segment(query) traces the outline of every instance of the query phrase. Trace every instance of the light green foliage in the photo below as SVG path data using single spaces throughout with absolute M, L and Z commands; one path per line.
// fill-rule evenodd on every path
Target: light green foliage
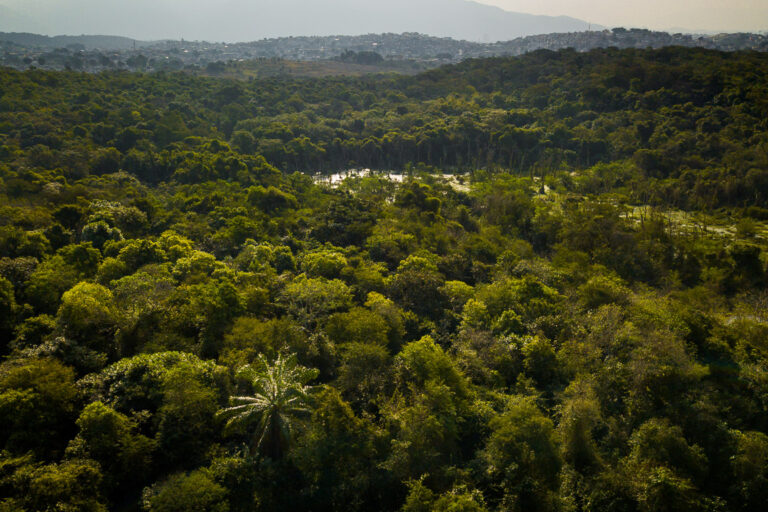
M 324 329 L 334 343 L 341 344 L 354 342 L 366 344 L 375 344 L 386 346 L 389 334 L 389 327 L 384 319 L 379 315 L 363 308 L 354 308 L 348 312 L 333 314 L 328 321 Z
M 40 260 L 46 253 L 50 251 L 50 244 L 46 237 L 40 233 L 30 232 L 15 226 L 3 226 L 0 230 L 0 246 L 2 246 L 4 255 L 12 258 L 23 257 L 33 257 Z
M 201 355 L 208 357 L 217 355 L 221 347 L 221 339 L 235 318 L 243 312 L 243 301 L 234 284 L 228 281 L 207 280 L 203 283 L 178 287 L 173 301 L 176 308 L 174 321 L 186 328 L 187 332 L 193 333 L 199 339 Z
M 449 355 L 429 336 L 425 336 L 420 340 L 406 345 L 396 357 L 397 372 L 403 382 L 411 382 L 417 385 L 425 385 L 430 382 L 446 386 L 459 397 L 468 394 L 467 383 L 463 375 Z
M 457 488 L 438 496 L 423 484 L 423 480 L 411 482 L 408 496 L 401 510 L 403 512 L 483 512 L 488 510 L 484 505 L 482 494 L 478 491 L 469 491 L 464 488 Z
M 388 328 L 390 346 L 394 348 L 399 348 L 399 345 L 405 333 L 404 316 L 402 310 L 396 306 L 393 301 L 376 292 L 370 292 L 364 305 L 380 316 L 386 321 Z
M 57 322 L 60 328 L 65 335 L 87 346 L 106 352 L 113 352 L 114 348 L 109 346 L 118 322 L 118 313 L 111 291 L 99 285 L 83 282 L 78 284 L 64 294 L 57 315 Z
M 688 480 L 678 476 L 667 467 L 655 467 L 640 475 L 637 492 L 637 500 L 639 504 L 639 509 L 644 512 L 671 512 L 675 511 L 688 512 L 707 510 L 707 504 L 700 496 L 694 486 Z
M 306 334 L 302 328 L 288 318 L 265 320 L 242 317 L 236 320 L 229 334 L 225 335 L 221 359 L 230 363 L 230 367 L 238 367 L 255 362 L 259 355 L 265 355 L 270 358 L 275 357 L 279 351 L 288 350 L 297 350 L 307 344 Z
M 238 266 L 244 270 L 261 273 L 268 272 L 268 269 L 273 269 L 278 273 L 296 270 L 296 261 L 290 247 L 263 243 L 256 245 L 248 241 L 245 246 L 236 259 Z
M 158 243 L 150 240 L 143 239 L 141 240 L 129 240 L 124 243 L 119 245 L 115 244 L 114 247 L 119 247 L 118 251 L 116 255 L 118 260 L 122 262 L 130 269 L 134 272 L 145 265 L 163 262 L 166 258 L 166 254 Z M 112 256 L 109 244 L 105 245 L 105 254 Z
M 193 283 L 203 281 L 217 270 L 223 270 L 225 267 L 221 262 L 217 261 L 215 257 L 211 254 L 200 251 L 193 251 L 187 256 L 177 259 L 173 269 L 173 275 L 179 281 L 185 281 Z
M 630 440 L 632 450 L 627 461 L 627 468 L 632 480 L 633 492 L 641 510 L 647 511 L 656 510 L 687 510 L 707 510 L 707 501 L 697 489 L 696 482 L 701 480 L 707 470 L 707 459 L 698 446 L 690 446 L 684 437 L 681 429 L 665 420 L 651 419 L 639 427 L 633 434 Z
M 341 253 L 330 250 L 322 250 L 320 251 L 308 253 L 302 256 L 301 261 L 301 269 L 310 277 L 322 277 L 328 279 L 333 279 L 338 277 L 343 269 L 347 264 L 347 259 Z
M 436 512 L 486 512 L 488 509 L 484 506 L 482 496 L 478 491 L 470 492 L 460 489 L 443 494 L 435 503 L 433 510 Z
M 95 273 L 100 260 L 100 253 L 89 245 L 80 244 L 67 246 L 59 250 L 57 254 L 46 260 L 37 267 L 27 283 L 26 288 L 26 294 L 33 305 L 43 312 L 55 312 L 58 307 L 62 294 L 80 281 L 91 276 Z
M 431 512 L 432 510 L 433 504 L 436 498 L 434 492 L 424 485 L 421 480 L 409 482 L 409 492 L 405 502 L 401 510 L 404 512 Z
M 558 382 L 558 363 L 556 355 L 551 343 L 542 337 L 537 336 L 532 338 L 524 338 L 521 349 L 523 356 L 523 364 L 526 375 L 532 378 L 540 388 L 553 385 Z
M 112 257 L 108 257 L 103 260 L 99 267 L 95 278 L 98 283 L 104 285 L 108 285 L 111 281 L 119 279 L 130 273 L 130 271 L 127 264 L 122 261 Z
M 556 290 L 544 284 L 533 276 L 529 275 L 521 279 L 504 279 L 479 288 L 476 295 L 478 300 L 485 304 L 491 318 L 495 320 L 506 311 L 512 310 L 518 313 L 525 321 L 529 321 L 552 312 L 560 297 Z
M 586 309 L 595 309 L 603 305 L 610 304 L 625 304 L 629 295 L 629 291 L 622 283 L 620 279 L 600 276 L 595 276 L 586 283 L 579 287 L 578 292 L 581 301 Z
M 234 323 L 230 332 L 225 336 L 222 348 L 222 358 L 229 362 L 240 361 L 243 365 L 254 361 L 259 354 L 274 355 L 277 349 L 273 344 L 282 341 L 273 338 L 269 330 L 269 325 L 263 321 L 256 318 L 240 317 Z
M 385 288 L 385 276 L 387 272 L 386 266 L 380 263 L 374 263 L 364 260 L 354 262 L 354 267 L 346 267 L 342 270 L 341 277 L 346 281 L 355 283 L 357 292 L 362 295 L 369 293 L 383 292 Z
M 166 256 L 170 261 L 175 262 L 181 258 L 190 256 L 193 251 L 193 242 L 187 238 L 179 235 L 172 231 L 167 231 L 162 234 L 158 240 L 159 245 L 164 252 Z
M 299 277 L 286 287 L 282 293 L 282 300 L 286 305 L 289 311 L 302 321 L 314 321 L 318 316 L 349 308 L 352 302 L 352 295 L 347 285 L 338 280 L 328 280 L 320 278 L 313 278 Z
M 474 291 L 473 287 L 461 281 L 447 281 L 442 290 L 453 308 L 459 312 L 472 297 L 473 299 Z
M 386 262 L 391 268 L 407 257 L 418 245 L 415 236 L 398 230 L 387 229 L 383 227 L 376 226 L 371 234 L 366 241 L 366 247 L 374 260 Z
M 409 402 L 401 403 L 395 402 L 390 404 L 386 414 L 395 435 L 391 445 L 389 456 L 385 463 L 385 467 L 401 480 L 413 479 L 432 470 L 436 478 L 443 480 L 447 476 L 442 474 L 451 459 L 458 455 L 462 419 L 462 403 L 457 398 L 452 389 L 436 380 L 430 380 L 421 386 L 420 390 L 414 390 Z
M 673 407 L 684 391 L 696 386 L 697 382 L 706 377 L 709 369 L 693 360 L 687 352 L 682 341 L 662 331 L 651 333 L 633 352 L 630 363 L 632 371 L 633 387 L 629 396 L 630 411 L 638 416 L 660 408 Z
M 390 453 L 385 466 L 401 479 L 412 479 L 431 471 L 441 480 L 446 476 L 435 468 L 442 468 L 458 453 L 463 417 L 466 413 L 466 399 L 469 391 L 466 379 L 450 357 L 428 336 L 406 345 L 395 359 L 395 373 L 403 396 L 387 404 L 386 415 L 395 433 Z
M 463 326 L 475 329 L 489 329 L 490 325 L 490 317 L 486 305 L 482 302 L 475 299 L 469 299 L 464 306 L 462 312 L 462 326 Z
M 151 512 L 225 512 L 230 511 L 227 499 L 227 490 L 213 480 L 207 471 L 199 470 L 190 473 L 173 475 L 165 481 L 146 490 L 143 497 L 144 510 Z
M 387 389 L 391 388 L 392 380 L 391 356 L 384 346 L 365 342 L 346 344 L 342 347 L 338 372 L 338 377 L 335 384 L 353 404 L 368 405 L 373 404 L 379 396 L 384 396 Z
M 12 476 L 14 498 L 9 502 L 4 502 L 11 508 L 7 510 L 31 510 L 49 512 L 64 510 L 91 512 L 105 512 L 109 509 L 103 503 L 99 489 L 102 476 L 99 466 L 93 460 L 68 460 L 58 464 L 30 464 L 19 467 Z
M 134 206 L 127 206 L 121 203 L 106 201 L 94 201 L 89 208 L 89 213 L 88 222 L 92 224 L 102 222 L 130 233 L 142 229 L 148 221 L 147 214 Z
M 494 333 L 505 335 L 515 334 L 519 335 L 524 334 L 527 330 L 522 317 L 518 313 L 513 310 L 507 310 L 502 313 L 493 323 L 491 327 Z

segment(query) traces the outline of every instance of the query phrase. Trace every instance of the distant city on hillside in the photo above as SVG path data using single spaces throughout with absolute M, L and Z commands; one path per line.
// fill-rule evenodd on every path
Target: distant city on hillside
M 417 70 L 472 58 L 519 55 L 541 49 L 555 50 L 571 48 L 581 52 L 599 48 L 657 48 L 669 46 L 695 47 L 727 51 L 743 50 L 768 51 L 768 35 L 745 33 L 711 35 L 673 34 L 642 29 L 615 28 L 608 30 L 547 34 L 523 37 L 504 42 L 482 43 L 435 37 L 414 33 L 392 34 L 373 34 L 356 36 L 288 37 L 233 44 L 195 41 L 141 41 L 115 36 L 62 36 L 52 37 L 23 33 L 0 33 L 0 66 L 22 69 L 35 68 L 50 70 L 70 70 L 92 72 L 112 70 L 165 71 L 200 70 L 214 74 L 222 71 L 227 64 L 264 59 L 277 59 L 308 62 L 342 60 L 375 68 L 405 61 L 415 62 L 420 66 L 401 68 Z

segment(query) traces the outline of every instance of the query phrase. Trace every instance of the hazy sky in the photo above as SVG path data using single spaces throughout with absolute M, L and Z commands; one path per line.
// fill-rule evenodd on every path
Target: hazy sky
M 645 27 L 655 29 L 683 28 L 692 29 L 743 31 L 768 31 L 768 0 L 476 0 L 482 3 L 498 6 L 508 10 L 535 14 L 558 15 L 567 15 L 608 26 Z
M 768 31 L 768 0 L 474 0 L 485 5 L 455 0 L 0 0 L 0 6 L 10 7 L 13 12 L 0 15 L 0 31 L 26 31 L 50 34 L 115 34 L 142 39 L 179 38 L 236 41 L 291 35 L 313 35 L 416 31 L 433 35 L 484 41 L 507 40 L 529 34 L 584 30 L 589 26 L 578 20 L 610 27 L 620 26 L 666 30 L 674 29 L 712 31 Z M 570 16 L 579 20 L 533 18 L 529 16 L 504 15 L 487 4 L 515 12 L 553 16 Z

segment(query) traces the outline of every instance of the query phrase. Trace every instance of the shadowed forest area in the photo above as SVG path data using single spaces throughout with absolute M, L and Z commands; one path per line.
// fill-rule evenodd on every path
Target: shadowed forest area
M 275 77 L 243 81 L 178 73 L 0 71 L 0 473 L 0 511 L 428 511 L 611 512 L 762 511 L 768 497 L 768 54 L 673 48 L 654 50 L 537 51 L 521 57 L 470 60 L 412 76 L 376 75 L 316 78 Z M 321 177 L 355 168 L 372 170 L 331 185 Z

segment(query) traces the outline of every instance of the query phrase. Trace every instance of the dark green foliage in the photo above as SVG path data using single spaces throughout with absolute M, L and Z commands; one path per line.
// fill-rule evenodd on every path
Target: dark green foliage
M 74 421 L 77 415 L 77 391 L 74 380 L 74 371 L 53 359 L 27 359 L 5 367 L 0 377 L 0 440 L 4 449 L 14 454 L 23 454 L 34 450 L 39 457 L 46 459 L 61 455 L 68 439 L 74 430 Z
M 147 483 L 147 477 L 151 472 L 152 453 L 155 447 L 153 441 L 136 432 L 135 422 L 100 402 L 93 402 L 84 409 L 76 422 L 80 432 L 70 443 L 67 449 L 67 455 L 76 458 L 92 459 L 98 462 L 106 477 L 103 483 L 108 492 L 116 495 L 120 492 L 134 490 L 136 486 Z
M 488 476 L 498 489 L 504 510 L 558 510 L 556 492 L 561 461 L 554 433 L 554 426 L 551 420 L 544 416 L 531 399 L 517 397 L 512 399 L 506 410 L 490 422 L 491 434 L 481 455 L 487 466 Z
M 10 342 L 15 325 L 15 317 L 17 310 L 17 306 L 15 300 L 13 284 L 4 278 L 0 277 L 0 353 L 5 353 Z
M 768 229 L 768 60 L 764 54 L 671 49 L 540 52 L 517 58 L 474 60 L 416 75 L 237 81 L 184 74 L 0 72 L 0 454 L 0 510 L 425 511 L 762 511 L 768 498 Z M 343 58 L 364 63 L 378 58 L 364 51 Z M 129 65 L 144 70 L 147 58 L 136 56 Z

